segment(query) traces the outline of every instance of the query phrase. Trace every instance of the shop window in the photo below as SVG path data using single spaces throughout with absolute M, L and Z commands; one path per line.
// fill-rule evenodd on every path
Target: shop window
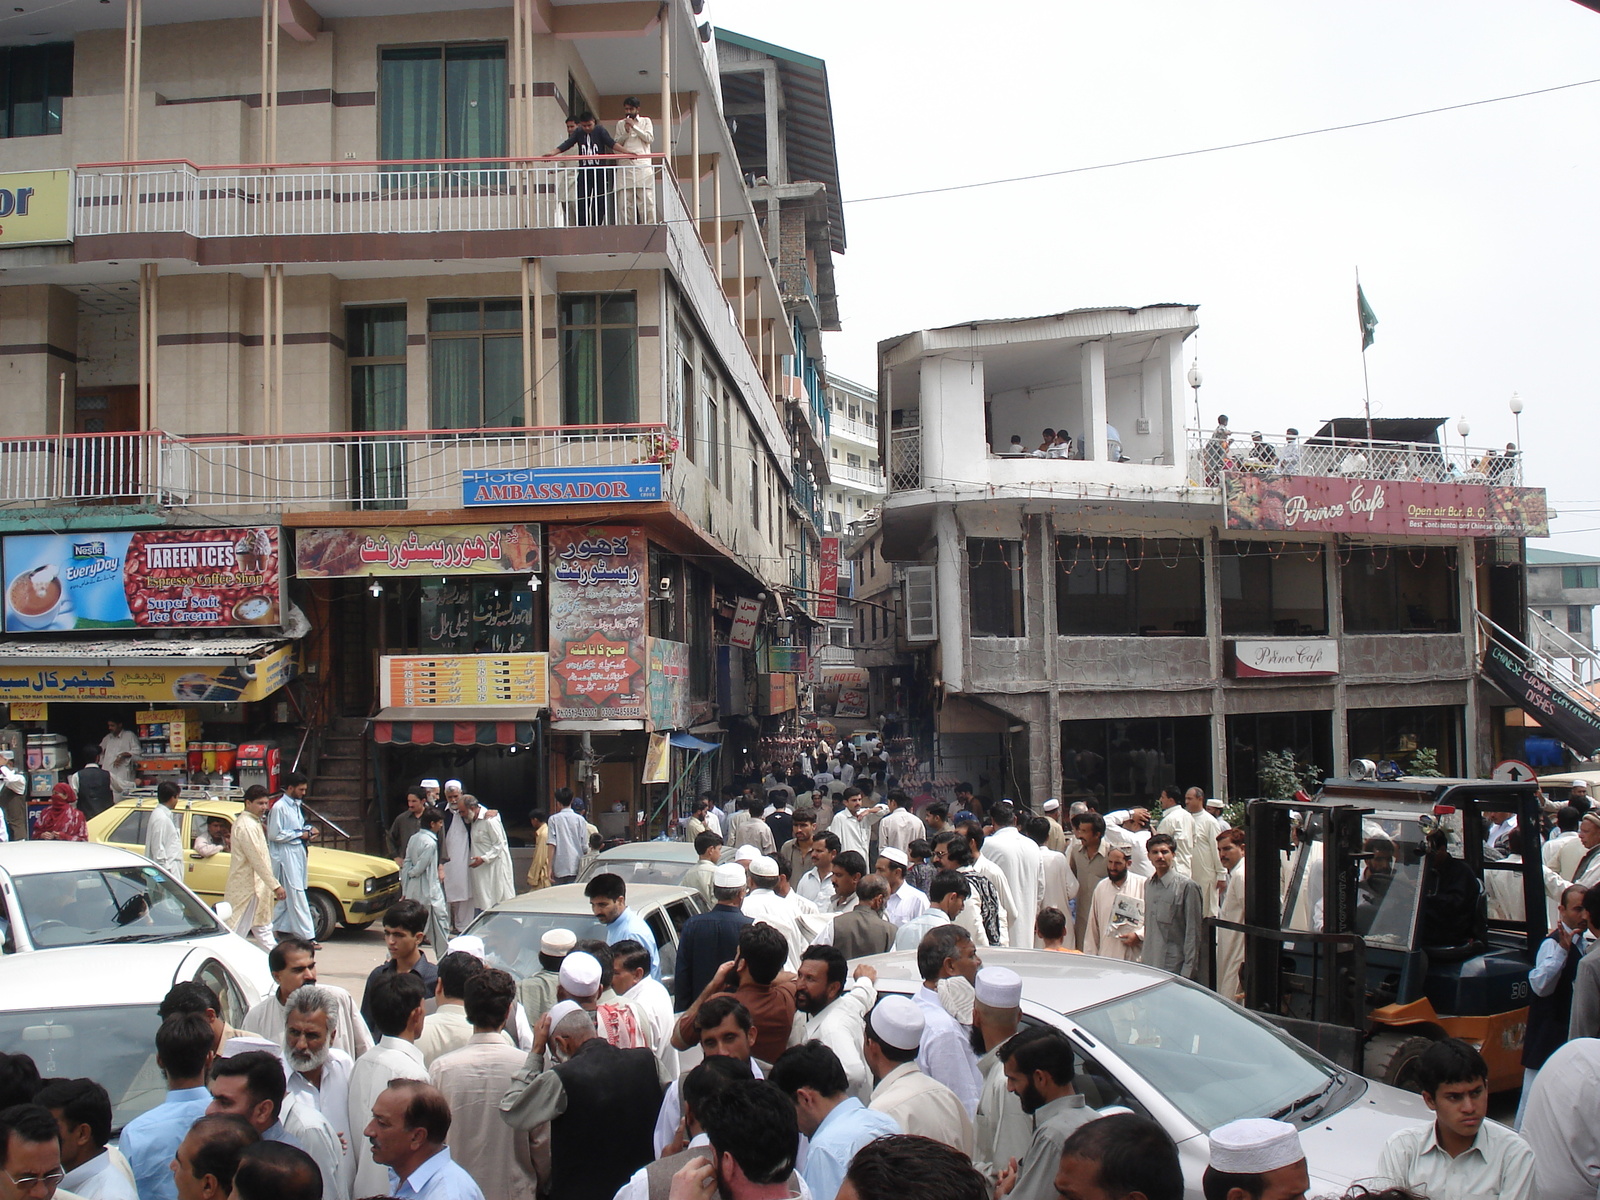
M 459 45 L 424 45 L 382 50 L 380 57 L 379 88 L 379 157 L 384 160 L 439 160 L 500 158 L 507 153 L 507 76 L 504 43 L 475 43 Z
M 459 430 L 521 427 L 525 421 L 522 387 L 521 303 L 517 300 L 432 301 L 429 306 L 431 426 L 437 430 Z
M 1353 633 L 1382 633 L 1457 632 L 1460 628 L 1457 588 L 1457 556 L 1454 547 L 1381 546 L 1342 548 L 1341 583 L 1345 631 Z
M 346 313 L 346 344 L 352 431 L 364 432 L 399 430 L 407 427 L 406 310 L 403 305 L 348 309 Z M 357 502 L 364 508 L 404 507 L 405 497 L 405 442 L 363 438 L 351 450 L 351 467 Z
M 1156 811 L 1156 799 L 1162 787 L 1200 787 L 1210 795 L 1212 786 L 1210 719 L 1206 717 L 1165 717 L 1140 719 L 1070 720 L 1062 722 L 1063 806 L 1069 806 L 1072 800 L 1084 800 L 1103 813 L 1140 804 Z
M 1194 539 L 1136 539 L 1075 537 L 1057 539 L 1057 633 L 1066 636 L 1203 636 L 1207 633 L 1202 543 Z
M 637 306 L 634 292 L 601 294 L 574 294 L 561 296 L 562 392 L 563 423 L 570 425 L 631 424 L 638 421 L 637 338 Z
M 1235 798 L 1253 798 L 1263 796 L 1259 773 L 1259 756 L 1264 752 L 1292 754 L 1297 768 L 1303 771 L 1315 766 L 1319 778 L 1341 773 L 1334 769 L 1332 743 L 1332 716 L 1331 712 L 1303 711 L 1229 715 L 1226 719 L 1229 763 L 1229 792 Z
M 1600 566 L 1592 565 L 1579 565 L 1575 566 L 1562 566 L 1563 589 L 1593 589 L 1600 588 Z
M 1265 634 L 1283 636 L 1310 636 L 1327 634 L 1325 571 L 1322 548 L 1316 545 L 1284 545 L 1273 543 L 1241 541 L 1220 543 L 1219 552 L 1222 632 L 1226 635 Z
M 1426 766 L 1427 752 L 1432 751 L 1435 770 L 1446 776 L 1460 776 L 1462 766 L 1460 752 L 1463 710 L 1458 706 L 1434 706 L 1430 707 L 1368 709 L 1351 710 L 1348 715 L 1348 745 L 1351 758 L 1365 758 L 1375 762 L 1394 761 L 1405 771 Z
M 974 637 L 1024 637 L 1022 569 L 1022 542 L 985 538 L 969 538 L 967 542 L 968 582 L 970 601 L 970 634 Z
M 0 47 L 0 138 L 61 134 L 64 99 L 73 94 L 73 46 L 69 41 L 39 45 Z

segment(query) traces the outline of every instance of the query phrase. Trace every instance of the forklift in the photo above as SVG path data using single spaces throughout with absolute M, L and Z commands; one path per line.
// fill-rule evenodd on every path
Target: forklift
M 1491 1092 L 1519 1087 L 1529 991 L 1528 974 L 1549 927 L 1538 783 L 1408 777 L 1397 780 L 1328 779 L 1314 798 L 1251 801 L 1247 807 L 1246 896 L 1243 922 L 1211 920 L 1214 965 L 1216 934 L 1230 931 L 1244 936 L 1243 1004 L 1340 1064 L 1381 1082 L 1416 1091 L 1415 1062 L 1434 1041 L 1455 1036 L 1476 1045 L 1488 1063 Z M 1489 814 L 1516 814 L 1521 862 L 1485 853 Z

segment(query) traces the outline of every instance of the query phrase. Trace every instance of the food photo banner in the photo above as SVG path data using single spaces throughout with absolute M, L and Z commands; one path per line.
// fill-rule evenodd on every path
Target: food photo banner
M 391 577 L 484 574 L 527 574 L 541 571 L 541 525 L 509 522 L 501 525 L 475 525 L 356 527 L 300 530 L 295 536 L 295 567 L 299 578 Z
M 1226 522 L 1228 529 L 1322 533 L 1435 535 L 1452 537 L 1487 536 L 1543 537 L 1549 534 L 1545 489 L 1466 484 L 1302 476 L 1242 475 L 1229 473 L 1224 476 Z

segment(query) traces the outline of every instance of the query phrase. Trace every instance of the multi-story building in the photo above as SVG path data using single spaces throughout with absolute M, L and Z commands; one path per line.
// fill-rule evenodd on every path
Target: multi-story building
M 1185 430 L 1184 343 L 1197 326 L 1194 307 L 1166 305 L 1088 310 L 919 331 L 880 343 L 880 449 L 890 477 L 880 528 L 862 544 L 899 567 L 902 589 L 898 641 L 929 683 L 937 733 L 933 774 L 968 779 L 987 769 L 993 787 L 1039 802 L 1051 796 L 1089 799 L 1103 808 L 1150 801 L 1162 785 L 1200 786 L 1219 796 L 1257 795 L 1261 753 L 1289 751 L 1301 769 L 1330 773 L 1357 757 L 1476 774 L 1495 759 L 1511 698 L 1480 677 L 1481 613 L 1518 638 L 1523 630 L 1521 535 L 1544 529 L 1543 491 L 1521 488 L 1516 459 L 1465 476 L 1428 421 L 1397 443 L 1385 428 L 1353 440 L 1336 421 L 1302 444 Z M 1069 438 L 1046 452 L 1042 431 L 1064 429 Z M 946 733 L 961 735 L 957 751 L 944 750 Z
M 830 532 L 837 533 L 868 518 L 882 502 L 886 491 L 884 471 L 879 457 L 878 408 L 877 396 L 870 388 L 831 374 L 827 389 L 830 418 L 828 454 L 830 482 L 825 505 L 826 522 Z
M 216 742 L 267 736 L 309 766 L 319 739 L 351 734 L 336 757 L 388 804 L 418 775 L 455 775 L 516 818 L 556 785 L 586 786 L 601 808 L 638 808 L 651 732 L 729 729 L 726 762 L 796 704 L 793 665 L 765 659 L 768 630 L 816 549 L 815 487 L 796 463 L 790 398 L 811 354 L 789 309 L 803 274 L 825 323 L 831 306 L 831 240 L 779 277 L 764 235 L 770 210 L 744 182 L 700 0 L 643 4 L 557 0 L 213 2 L 204 6 L 130 2 L 43 7 L 0 32 L 8 82 L 0 124 L 0 353 L 8 400 L 0 420 L 0 529 L 72 535 L 60 553 L 88 553 L 94 532 L 255 528 L 288 583 L 257 606 L 203 610 L 184 641 L 146 637 L 137 655 L 80 603 L 9 623 L 5 662 L 56 674 L 44 726 L 80 744 L 138 705 L 191 708 Z M 290 640 L 289 686 L 222 705 L 194 680 L 255 666 Z M 615 154 L 556 152 L 585 111 L 622 139 Z M 195 677 L 185 690 L 117 675 L 139 654 Z M 7 542 L 7 583 L 32 566 L 37 543 Z M 731 630 L 740 599 L 762 598 L 758 630 Z M 831 128 L 806 136 L 831 161 Z

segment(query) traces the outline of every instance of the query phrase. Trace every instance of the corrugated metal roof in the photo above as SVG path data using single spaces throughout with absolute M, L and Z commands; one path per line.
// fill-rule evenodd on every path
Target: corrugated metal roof
M 212 663 L 224 660 L 248 661 L 283 643 L 285 638 L 280 635 L 272 637 L 223 636 L 214 638 L 177 640 L 69 639 L 41 638 L 0 642 L 0 661 L 11 663 L 33 662 L 66 664 L 103 663 L 110 665 L 161 662 L 172 664 L 189 660 Z
M 1526 561 L 1528 565 L 1577 565 L 1600 564 L 1600 557 L 1591 556 L 1547 549 L 1530 547 L 1526 551 Z

